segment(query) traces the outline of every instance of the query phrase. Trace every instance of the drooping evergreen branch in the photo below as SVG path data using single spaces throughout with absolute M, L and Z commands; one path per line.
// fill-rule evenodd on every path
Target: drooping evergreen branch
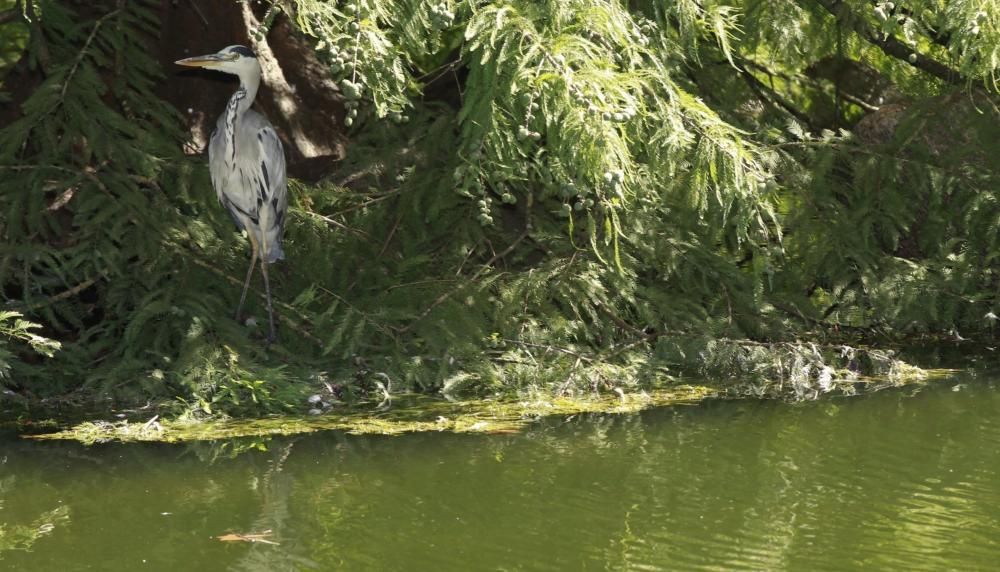
M 964 79 L 961 73 L 945 64 L 918 52 L 892 35 L 882 35 L 866 23 L 863 19 L 852 13 L 849 6 L 842 0 L 813 0 L 829 12 L 837 21 L 841 25 L 850 28 L 865 40 L 879 48 L 885 53 L 950 84 L 962 84 Z
M 89 54 L 89 50 L 93 42 L 101 28 L 107 20 L 118 15 L 120 11 L 120 7 L 104 15 L 95 22 L 80 51 L 66 75 L 60 90 L 59 105 L 61 105 L 80 65 Z
M 49 47 L 45 39 L 39 19 L 35 9 L 34 2 L 29 0 L 25 5 L 24 10 L 25 18 L 28 20 L 34 52 L 40 67 L 43 74 L 47 75 L 49 70 L 51 58 Z
M 662 348 L 698 338 L 687 364 L 721 354 L 800 355 L 808 349 L 782 342 L 864 332 L 976 331 L 995 302 L 1000 210 L 992 167 L 981 158 L 997 154 L 992 100 L 975 101 L 989 122 L 955 99 L 940 98 L 937 75 L 910 72 L 866 42 L 882 33 L 869 16 L 860 39 L 843 2 L 825 1 L 840 17 L 799 0 L 664 3 L 611 0 L 379 0 L 283 2 L 329 72 L 350 102 L 352 148 L 332 179 L 350 187 L 296 183 L 285 238 L 289 260 L 274 268 L 285 336 L 268 354 L 249 328 L 230 319 L 246 261 L 245 245 L 205 188 L 209 177 L 202 160 L 179 158 L 174 112 L 155 92 L 163 69 L 143 49 L 142 39 L 156 36 L 157 1 L 119 2 L 120 19 L 101 26 L 102 14 L 71 0 L 46 0 L 38 21 L 51 48 L 48 85 L 22 107 L 26 119 L 2 131 L 5 189 L 0 195 L 0 275 L 5 296 L 40 303 L 33 319 L 65 337 L 59 372 L 21 363 L 25 386 L 63 391 L 84 384 L 145 397 L 179 398 L 215 412 L 225 391 L 253 404 L 248 392 L 306 389 L 315 377 L 359 393 L 375 370 L 420 390 L 436 391 L 444 378 L 472 379 L 471 391 L 509 391 L 547 385 L 562 391 L 605 385 L 600 368 L 633 368 L 613 379 L 635 384 L 663 369 Z M 868 100 L 891 93 L 893 80 L 915 102 L 901 117 L 882 114 L 898 139 L 874 145 L 843 134 L 803 132 L 829 118 L 830 76 L 808 76 L 836 48 L 838 56 L 875 68 L 838 86 Z M 942 30 L 951 33 L 966 78 L 989 74 L 992 26 L 984 20 L 981 39 L 967 23 L 976 6 L 938 8 L 926 3 Z M 430 84 L 441 73 L 452 73 L 458 87 L 449 91 Z M 556 364 L 550 379 L 539 378 L 536 359 Z M 834 47 L 839 26 L 848 40 Z M 736 9 L 747 15 L 737 30 Z
M 526 230 L 517 237 L 502 251 L 496 254 L 482 265 L 476 272 L 465 281 L 451 289 L 444 292 L 435 299 L 408 324 L 402 327 L 399 331 L 400 334 L 408 332 L 431 313 L 435 309 L 459 292 L 470 285 L 475 283 L 482 274 L 493 268 L 494 263 L 513 252 L 524 239 L 528 237 L 530 231 Z
M 99 280 L 107 277 L 101 274 L 101 276 L 88 279 L 68 289 L 48 297 L 47 299 L 27 305 L 24 305 L 24 309 L 34 312 L 42 308 L 63 300 L 71 298 L 78 295 L 82 292 L 95 285 Z M 14 304 L 13 307 L 17 309 L 21 309 L 22 304 Z
M 593 362 L 595 358 L 571 349 L 547 344 L 540 344 L 505 338 L 500 338 L 498 341 L 528 348 L 541 349 L 547 351 L 551 351 L 573 356 L 581 361 L 589 362 Z

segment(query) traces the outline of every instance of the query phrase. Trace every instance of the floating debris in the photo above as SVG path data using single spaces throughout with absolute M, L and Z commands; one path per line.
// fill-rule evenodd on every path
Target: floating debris
M 230 533 L 215 537 L 218 540 L 224 542 L 238 542 L 261 543 L 272 545 L 279 545 L 280 543 L 272 541 L 267 538 L 272 534 L 272 530 L 268 529 L 259 533 L 248 533 L 244 534 L 240 533 Z

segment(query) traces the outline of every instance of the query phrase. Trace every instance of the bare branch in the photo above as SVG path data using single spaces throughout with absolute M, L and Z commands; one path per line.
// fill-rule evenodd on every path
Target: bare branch
M 961 84 L 964 78 L 960 72 L 932 58 L 919 53 L 893 36 L 884 36 L 870 26 L 862 19 L 852 14 L 848 5 L 842 0 L 814 0 L 821 6 L 834 16 L 839 23 L 843 24 L 867 41 L 881 49 L 884 53 L 908 63 L 908 64 L 950 84 Z
M 809 124 L 810 120 L 807 114 L 797 108 L 778 93 L 770 88 L 752 73 L 748 71 L 745 65 L 742 67 L 737 68 L 741 76 L 748 85 L 759 97 L 784 110 L 804 124 Z
M 0 25 L 8 23 L 15 20 L 20 15 L 20 11 L 16 8 L 12 8 L 0 12 Z

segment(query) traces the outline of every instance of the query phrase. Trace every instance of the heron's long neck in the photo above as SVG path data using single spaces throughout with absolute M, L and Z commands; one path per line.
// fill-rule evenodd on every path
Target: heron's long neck
M 237 122 L 250 107 L 254 101 L 260 82 L 260 73 L 258 69 L 254 72 L 239 75 L 240 86 L 230 99 L 225 112 L 225 131 L 228 147 L 231 151 L 231 157 L 230 161 L 235 169 L 236 141 L 235 143 Z
M 240 82 L 240 86 L 230 99 L 227 108 L 227 115 L 231 112 L 241 116 L 252 104 L 257 93 L 260 82 L 260 72 L 259 68 L 239 74 Z

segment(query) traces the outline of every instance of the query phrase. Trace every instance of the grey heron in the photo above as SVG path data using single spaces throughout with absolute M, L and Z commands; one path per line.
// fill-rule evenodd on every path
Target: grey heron
M 266 294 L 269 323 L 268 343 L 276 340 L 272 300 L 268 277 L 268 265 L 283 258 L 282 236 L 287 205 L 286 164 L 282 144 L 273 126 L 264 116 L 250 108 L 255 98 L 261 80 L 261 68 L 253 51 L 245 46 L 236 45 L 226 47 L 217 53 L 183 59 L 174 63 L 181 65 L 205 68 L 239 76 L 240 85 L 231 97 L 210 138 L 208 149 L 209 165 L 213 186 L 221 203 L 225 206 L 239 227 L 247 233 L 251 246 L 251 259 L 235 319 L 240 322 L 243 307 L 256 262 L 259 257 Z

